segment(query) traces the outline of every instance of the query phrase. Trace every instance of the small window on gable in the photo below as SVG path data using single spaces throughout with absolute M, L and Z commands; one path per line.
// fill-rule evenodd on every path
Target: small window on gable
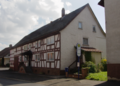
M 83 45 L 87 45 L 88 47 L 88 38 L 83 38 Z
M 96 32 L 96 28 L 97 27 L 93 26 L 93 32 Z
M 79 29 L 82 29 L 82 23 L 80 21 L 78 25 Z

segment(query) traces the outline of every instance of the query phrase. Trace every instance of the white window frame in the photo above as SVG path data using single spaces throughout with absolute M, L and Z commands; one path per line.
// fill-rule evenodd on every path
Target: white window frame
M 55 52 L 48 52 L 46 58 L 47 61 L 54 61 L 55 60 L 54 56 L 55 58 L 54 53 Z M 52 57 L 48 57 L 48 53 L 49 54 L 53 54 L 53 58 L 52 56 L 53 59 L 48 59 Z M 49 55 L 49 56 L 50 56 L 51 55 Z
M 40 54 L 35 54 L 35 61 L 40 61 Z
M 41 45 L 41 41 L 39 39 L 38 43 L 38 47 L 42 46 Z
M 55 41 L 54 36 L 50 36 L 52 37 L 48 37 L 47 40 L 47 45 L 54 44 Z
M 96 32 L 96 27 L 97 26 L 93 25 L 93 32 Z
M 83 38 L 83 45 L 88 46 L 89 44 L 89 39 L 87 38 Z M 87 39 L 87 43 L 84 42 L 85 39 Z
M 82 29 L 82 22 L 79 22 L 78 24 L 78 28 L 81 29 Z M 80 26 L 81 23 L 81 28 Z
M 38 46 L 38 42 L 36 40 L 35 44 L 35 48 L 39 47 Z
M 22 62 L 22 56 L 19 56 L 19 62 Z

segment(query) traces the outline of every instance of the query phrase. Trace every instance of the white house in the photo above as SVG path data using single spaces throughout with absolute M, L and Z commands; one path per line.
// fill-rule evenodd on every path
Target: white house
M 26 36 L 18 42 L 10 52 L 10 68 L 16 71 L 22 72 L 23 73 L 32 71 L 34 73 L 53 75 L 59 75 L 63 73 L 66 67 L 69 67 L 75 60 L 76 62 L 76 54 L 75 45 L 78 43 L 80 43 L 82 47 L 82 50 L 88 52 L 92 52 L 92 58 L 95 58 L 97 63 L 98 58 L 99 60 L 103 57 L 106 57 L 106 36 L 103 30 L 97 20 L 89 4 L 87 4 L 82 7 L 68 14 L 65 14 L 65 10 L 63 8 L 62 11 L 62 17 L 59 18 L 40 28 Z M 83 56 L 81 57 L 84 57 L 84 53 Z M 102 56 L 101 54 L 102 52 Z

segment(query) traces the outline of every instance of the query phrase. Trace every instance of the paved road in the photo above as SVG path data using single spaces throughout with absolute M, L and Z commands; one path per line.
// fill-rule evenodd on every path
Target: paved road
M 101 81 L 85 80 L 80 80 L 69 78 L 61 78 L 51 77 L 41 76 L 28 74 L 24 74 L 14 73 L 10 71 L 7 70 L 9 69 L 0 68 L 0 86 L 120 86 L 120 82 L 107 82 Z

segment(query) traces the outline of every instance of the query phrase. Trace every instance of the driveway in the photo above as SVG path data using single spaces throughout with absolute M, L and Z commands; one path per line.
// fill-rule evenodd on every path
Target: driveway
M 0 86 L 120 86 L 120 82 L 108 81 L 109 82 L 99 81 L 89 80 L 83 79 L 85 80 L 80 80 L 69 78 L 62 78 L 55 76 L 51 77 L 53 76 L 46 76 L 31 74 L 21 74 L 9 71 L 7 70 L 9 69 L 0 68 Z

